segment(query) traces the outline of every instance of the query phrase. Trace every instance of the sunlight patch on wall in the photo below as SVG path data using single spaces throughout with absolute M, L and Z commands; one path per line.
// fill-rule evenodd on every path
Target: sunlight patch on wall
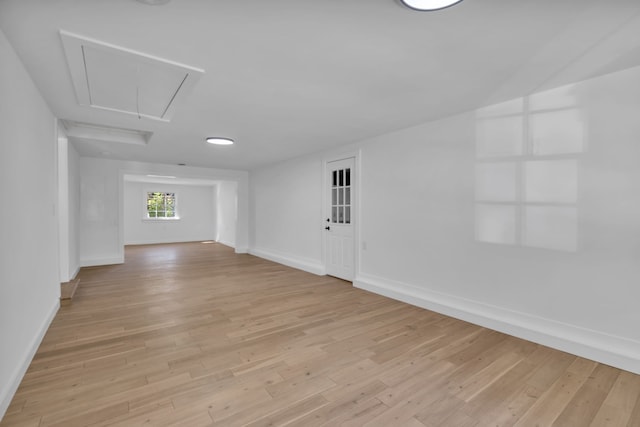
M 476 134 L 475 239 L 480 242 L 573 252 L 578 250 L 578 182 L 580 153 L 586 150 L 585 120 L 574 95 L 574 84 L 563 87 L 483 108 L 476 112 Z

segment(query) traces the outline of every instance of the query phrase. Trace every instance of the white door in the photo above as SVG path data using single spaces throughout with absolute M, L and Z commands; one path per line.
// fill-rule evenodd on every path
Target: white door
M 327 196 L 325 223 L 326 249 L 326 258 L 327 274 L 352 282 L 355 273 L 354 262 L 355 244 L 354 239 L 355 197 L 356 186 L 354 168 L 355 162 L 353 157 L 342 160 L 327 162 L 327 182 L 326 187 L 328 191 Z

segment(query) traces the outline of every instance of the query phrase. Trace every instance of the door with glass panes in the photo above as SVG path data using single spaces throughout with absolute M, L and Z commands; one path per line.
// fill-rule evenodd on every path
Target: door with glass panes
M 327 274 L 352 282 L 354 275 L 354 256 L 355 248 L 354 244 L 355 194 L 355 175 L 354 171 L 355 159 L 349 158 L 327 163 L 327 187 L 328 191 L 325 229 L 326 243 L 326 257 Z

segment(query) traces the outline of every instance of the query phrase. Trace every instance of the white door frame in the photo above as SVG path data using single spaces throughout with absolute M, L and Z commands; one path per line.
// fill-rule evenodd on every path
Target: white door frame
M 324 269 L 324 274 L 326 274 L 328 265 L 327 254 L 327 238 L 324 227 L 326 227 L 326 218 L 330 217 L 328 194 L 326 186 L 329 178 L 327 173 L 328 163 L 350 158 L 354 158 L 355 176 L 355 196 L 352 201 L 352 211 L 351 215 L 354 228 L 354 236 L 353 240 L 354 244 L 354 275 L 352 283 L 355 283 L 360 273 L 360 250 L 361 246 L 360 242 L 361 212 L 361 198 L 362 180 L 361 149 L 351 151 L 340 151 L 324 157 L 322 163 L 322 195 L 321 222 L 318 226 L 322 233 L 321 244 L 322 261 Z

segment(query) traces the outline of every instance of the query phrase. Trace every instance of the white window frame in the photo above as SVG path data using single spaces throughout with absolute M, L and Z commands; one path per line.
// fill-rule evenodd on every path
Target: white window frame
M 144 189 L 143 192 L 143 216 L 142 221 L 149 221 L 153 222 L 158 221 L 180 221 L 179 209 L 178 194 L 174 191 L 166 191 L 155 189 Z M 148 211 L 147 207 L 148 197 L 149 193 L 169 193 L 173 194 L 174 199 L 174 203 L 175 217 L 148 217 Z

